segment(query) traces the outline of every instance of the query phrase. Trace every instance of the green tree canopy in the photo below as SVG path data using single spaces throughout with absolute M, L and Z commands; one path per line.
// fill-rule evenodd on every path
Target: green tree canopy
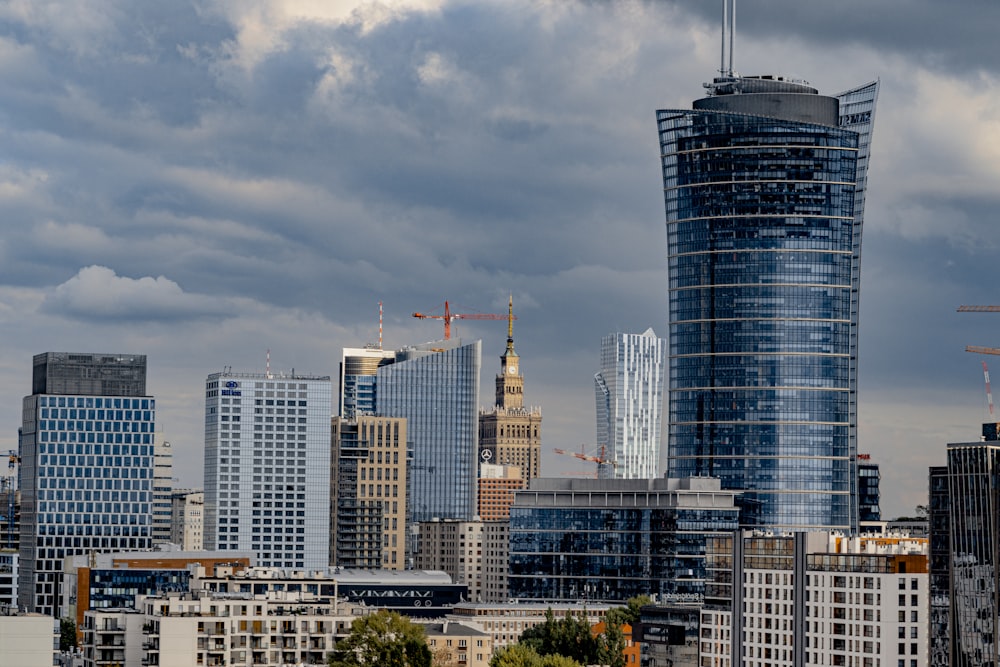
M 354 620 L 348 637 L 337 643 L 329 664 L 334 667 L 432 667 L 432 654 L 426 642 L 424 629 L 395 612 L 381 611 Z
M 77 626 L 74 620 L 68 617 L 60 618 L 60 651 L 65 652 L 69 651 L 77 646 Z
M 495 653 L 490 662 L 490 667 L 581 667 L 579 663 L 572 659 L 561 655 L 551 655 L 541 656 L 535 650 L 524 644 L 518 643 L 501 648 Z

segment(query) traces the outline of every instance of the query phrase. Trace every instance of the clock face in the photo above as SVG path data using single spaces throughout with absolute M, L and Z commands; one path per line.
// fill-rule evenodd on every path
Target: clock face
M 508 373 L 513 375 L 517 373 L 517 365 L 513 365 L 508 367 Z

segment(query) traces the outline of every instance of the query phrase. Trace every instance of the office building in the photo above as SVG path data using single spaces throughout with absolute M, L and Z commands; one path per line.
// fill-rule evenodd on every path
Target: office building
M 476 511 L 478 404 L 481 361 L 481 341 L 465 344 L 459 338 L 406 347 L 396 352 L 395 362 L 378 368 L 376 380 L 377 391 L 376 414 L 382 417 L 405 418 L 413 458 L 409 465 L 408 488 L 411 522 L 416 523 L 437 518 L 471 519 Z
M 64 557 L 83 553 L 145 549 L 151 546 L 154 457 L 155 400 L 146 394 L 146 359 L 145 355 L 59 353 L 48 352 L 33 357 L 32 395 L 24 397 L 21 433 L 21 493 L 22 503 L 19 569 L 19 606 L 48 615 L 60 615 L 59 602 L 62 562 Z
M 869 83 L 836 96 L 825 96 L 804 82 L 776 76 L 739 76 L 723 50 L 722 75 L 706 86 L 709 96 L 695 101 L 692 108 L 657 111 L 666 215 L 669 298 L 669 477 L 710 476 L 721 478 L 723 488 L 741 492 L 742 526 L 795 529 L 828 528 L 856 532 L 858 519 L 856 492 L 858 336 L 860 253 L 869 147 L 878 83 Z
M 478 482 L 478 518 L 484 521 L 505 521 L 509 519 L 510 508 L 513 504 L 516 491 L 526 488 L 526 484 L 519 466 L 498 465 L 481 463 Z
M 928 513 L 930 618 L 929 637 L 929 664 L 933 667 L 949 667 L 951 663 L 951 639 L 950 608 L 951 592 L 950 561 L 951 547 L 949 474 L 947 466 L 934 466 L 929 469 L 929 509 Z
M 707 565 L 710 574 L 701 620 L 699 664 L 705 667 L 797 667 L 815 665 L 926 667 L 927 663 L 928 593 L 927 540 L 905 536 L 866 536 L 849 538 L 833 532 L 804 532 L 780 535 L 749 531 L 709 539 Z
M 375 413 L 376 397 L 376 379 L 378 367 L 393 363 L 395 355 L 393 351 L 384 350 L 377 346 L 367 346 L 363 348 L 344 348 L 340 365 L 339 386 L 339 416 L 349 419 L 359 415 L 371 415 Z
M 291 373 L 236 373 L 229 371 L 208 375 L 206 386 L 204 498 L 204 545 L 206 549 L 253 552 L 261 566 L 295 568 L 325 568 L 329 559 L 330 465 L 330 415 L 332 407 L 332 384 L 329 376 L 316 376 Z
M 863 531 L 866 525 L 871 527 L 881 522 L 880 501 L 880 469 L 878 464 L 872 462 L 869 454 L 858 454 L 858 488 L 859 525 Z
M 203 491 L 187 490 L 177 490 L 171 496 L 171 535 L 170 542 L 178 546 L 184 551 L 198 551 L 204 548 L 203 534 L 204 528 L 204 495 Z
M 660 476 L 660 447 L 666 341 L 657 337 L 651 328 L 640 334 L 615 333 L 601 338 L 600 371 L 594 375 L 596 402 L 596 444 L 605 447 L 604 457 L 610 465 L 601 465 L 599 471 L 621 479 L 648 479 Z
M 531 479 L 540 476 L 541 430 L 542 415 L 540 407 L 524 406 L 524 385 L 523 366 L 520 358 L 514 347 L 512 298 L 509 302 L 508 323 L 508 333 L 505 352 L 500 356 L 501 368 L 495 379 L 495 402 L 493 406 L 479 413 L 479 459 L 482 464 L 518 466 L 526 488 Z
M 932 511 L 932 543 L 940 549 L 946 532 L 949 546 L 947 562 L 935 558 L 932 580 L 939 596 L 943 594 L 942 586 L 948 585 L 947 597 L 934 605 L 935 618 L 932 627 L 932 647 L 936 660 L 941 660 L 941 652 L 946 649 L 950 655 L 948 663 L 954 667 L 970 667 L 974 665 L 996 665 L 998 661 L 997 637 L 1000 609 L 997 586 L 999 552 L 997 518 L 1000 513 L 1000 442 L 993 436 L 992 440 L 968 443 L 954 443 L 947 446 L 947 470 L 934 469 L 931 477 L 932 493 L 936 506 Z M 945 619 L 943 603 L 947 604 L 948 613 Z M 941 521 L 941 514 L 946 511 L 947 519 Z M 947 491 L 942 488 L 946 481 Z
M 173 452 L 170 442 L 164 441 L 154 446 L 154 472 L 152 514 L 152 540 L 154 545 L 168 543 L 171 538 L 172 512 L 173 470 Z
M 342 568 L 403 570 L 406 564 L 407 532 L 407 424 L 405 419 L 359 415 L 353 418 L 336 417 L 332 419 L 332 433 L 333 459 L 331 489 L 333 504 L 330 514 L 330 564 Z
M 525 491 L 517 492 L 510 516 L 509 595 L 513 599 L 556 602 L 581 601 L 623 602 L 640 595 L 654 595 L 664 602 L 699 603 L 704 595 L 704 559 L 706 538 L 735 530 L 739 521 L 733 493 L 721 489 L 719 480 L 707 478 L 676 480 L 662 478 L 622 480 L 564 479 L 539 478 Z

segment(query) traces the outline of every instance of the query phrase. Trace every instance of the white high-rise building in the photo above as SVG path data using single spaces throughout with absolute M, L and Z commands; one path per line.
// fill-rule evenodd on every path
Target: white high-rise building
M 600 466 L 600 477 L 631 478 L 654 478 L 660 476 L 660 444 L 663 401 L 665 340 L 658 338 L 650 327 L 642 334 L 614 333 L 601 338 L 600 372 L 595 374 L 596 418 L 596 444 L 605 448 L 603 456 L 610 464 Z
M 330 421 L 332 405 L 332 383 L 330 377 L 277 373 L 258 374 L 225 372 L 208 375 L 206 386 L 205 457 L 204 488 L 205 500 L 204 545 L 207 550 L 252 551 L 261 566 L 303 569 L 327 568 L 329 556 L 330 469 Z
M 171 535 L 171 499 L 173 484 L 173 455 L 170 442 L 163 441 L 154 445 L 154 468 L 152 514 L 152 541 L 154 545 L 169 542 Z

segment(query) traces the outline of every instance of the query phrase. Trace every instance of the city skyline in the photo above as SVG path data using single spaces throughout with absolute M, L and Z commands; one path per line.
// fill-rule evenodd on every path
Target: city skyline
M 553 447 L 576 449 L 593 438 L 593 351 L 607 330 L 664 329 L 666 304 L 663 211 L 650 126 L 657 108 L 688 108 L 718 65 L 719 2 L 558 3 L 414 1 L 376 12 L 364 2 L 317 7 L 276 1 L 253 4 L 117 2 L 76 9 L 45 3 L 10 3 L 0 10 L 0 72 L 7 102 L 0 126 L 6 148 L 0 166 L 0 211 L 5 219 L 0 311 L 7 352 L 0 366 L 0 450 L 14 449 L 32 355 L 49 349 L 118 350 L 147 355 L 160 435 L 171 442 L 181 486 L 201 485 L 203 378 L 223 365 L 263 371 L 268 348 L 274 369 L 300 368 L 335 376 L 342 349 L 378 340 L 378 301 L 385 303 L 385 349 L 441 337 L 437 325 L 408 317 L 449 300 L 466 311 L 501 312 L 511 292 L 518 307 L 518 350 L 530 359 L 530 401 L 545 410 L 542 474 L 589 470 L 551 452 Z M 986 409 L 979 358 L 961 351 L 966 344 L 996 345 L 996 315 L 955 314 L 959 303 L 1000 303 L 989 268 L 1000 149 L 1000 124 L 992 110 L 1000 87 L 987 28 L 1000 18 L 1000 8 L 928 3 L 808 3 L 741 4 L 735 64 L 744 75 L 780 71 L 831 93 L 880 76 L 882 85 L 867 207 L 862 282 L 859 396 L 859 449 L 882 465 L 884 516 L 909 512 L 926 497 L 926 468 L 945 462 L 944 443 L 975 439 Z M 503 352 L 503 325 L 495 322 L 458 322 L 456 336 L 482 340 L 487 360 Z M 480 408 L 490 403 L 491 369 L 481 391 Z

